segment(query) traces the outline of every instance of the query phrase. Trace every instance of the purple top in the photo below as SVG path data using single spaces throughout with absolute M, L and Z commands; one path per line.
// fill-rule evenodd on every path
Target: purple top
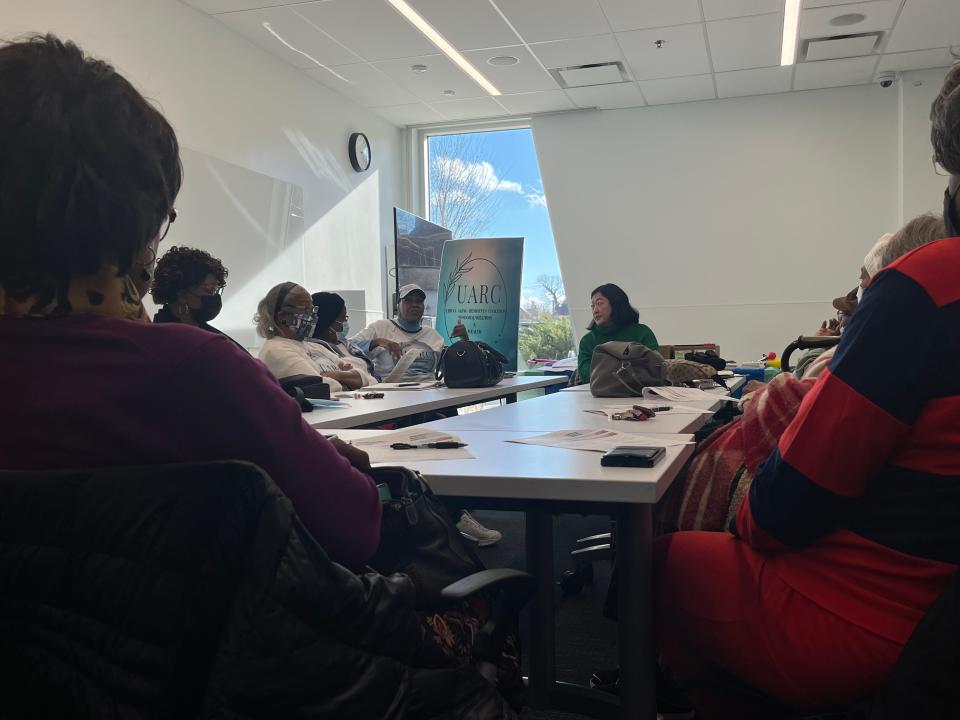
M 150 324 L 106 316 L 78 314 L 55 319 L 0 317 L 0 410 L 3 420 L 0 435 L 0 469 L 57 469 L 237 459 L 259 464 L 291 500 L 304 523 L 333 559 L 356 569 L 368 561 L 378 547 L 381 505 L 373 480 L 350 465 L 325 438 L 304 421 L 297 403 L 283 392 L 266 367 L 223 336 L 180 324 Z

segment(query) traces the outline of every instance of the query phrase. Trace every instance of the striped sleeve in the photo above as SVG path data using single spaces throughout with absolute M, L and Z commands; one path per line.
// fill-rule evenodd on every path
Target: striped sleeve
M 871 477 L 883 466 L 916 419 L 928 394 L 924 385 L 932 373 L 944 335 L 940 311 L 922 284 L 912 277 L 893 269 L 879 274 L 859 305 L 830 365 L 804 399 L 798 413 L 781 438 L 777 448 L 758 470 L 747 499 L 740 507 L 736 528 L 743 539 L 762 550 L 807 545 L 840 524 L 855 499 L 863 494 Z M 912 345 L 890 341 L 908 331 Z

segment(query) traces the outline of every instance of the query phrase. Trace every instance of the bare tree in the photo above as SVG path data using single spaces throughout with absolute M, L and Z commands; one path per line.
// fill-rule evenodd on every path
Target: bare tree
M 452 231 L 454 239 L 480 236 L 499 211 L 505 192 L 522 192 L 521 185 L 499 179 L 489 161 L 477 133 L 452 135 L 432 138 L 429 156 L 429 182 L 430 220 Z
M 550 299 L 552 310 L 552 314 L 556 315 L 565 299 L 565 293 L 561 276 L 549 275 L 539 275 L 536 281 Z

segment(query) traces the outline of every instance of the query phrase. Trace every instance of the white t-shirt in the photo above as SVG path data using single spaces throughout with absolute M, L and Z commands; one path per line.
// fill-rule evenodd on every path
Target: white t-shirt
M 319 345 L 281 337 L 274 337 L 266 340 L 259 353 L 259 358 L 278 380 L 296 375 L 312 375 L 319 376 L 326 372 L 337 371 L 339 367 L 337 362 L 328 356 L 335 355 Z M 331 392 L 339 392 L 344 389 L 337 380 L 324 376 L 323 381 L 329 385 Z
M 324 342 L 306 341 L 307 351 L 326 362 L 334 362 L 334 369 L 339 369 L 340 363 L 344 362 L 348 364 L 352 370 L 356 370 L 360 376 L 363 386 L 373 385 L 378 381 L 370 372 L 365 359 L 350 354 L 348 348 L 341 343 L 337 345 L 339 352 L 329 349 Z
M 350 339 L 366 351 L 374 363 L 376 372 L 382 376 L 387 376 L 396 364 L 397 360 L 386 348 L 380 347 L 368 351 L 370 341 L 381 338 L 398 343 L 404 352 L 419 345 L 427 347 L 433 352 L 425 353 L 409 369 L 408 376 L 412 378 L 433 374 L 438 356 L 445 346 L 442 336 L 433 327 L 423 326 L 416 332 L 406 331 L 390 320 L 376 320 Z

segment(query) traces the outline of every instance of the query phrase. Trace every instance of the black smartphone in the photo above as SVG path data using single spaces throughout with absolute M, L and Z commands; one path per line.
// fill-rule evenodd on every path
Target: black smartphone
M 664 447 L 631 446 L 618 446 L 604 454 L 601 458 L 601 465 L 611 467 L 653 467 L 667 454 Z

